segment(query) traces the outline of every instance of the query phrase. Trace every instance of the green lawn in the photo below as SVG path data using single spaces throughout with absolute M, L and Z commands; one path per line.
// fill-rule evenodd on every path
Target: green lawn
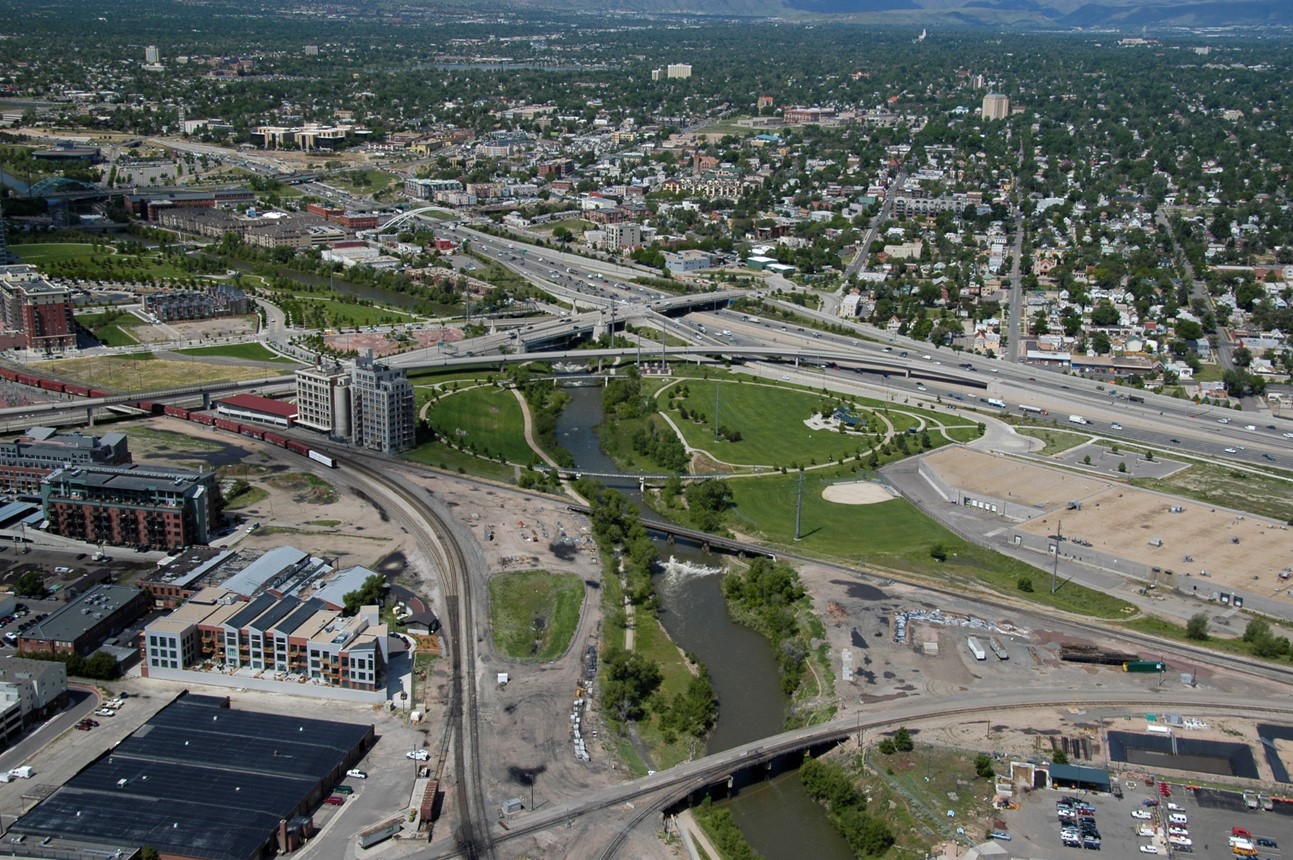
M 799 389 L 770 385 L 721 383 L 712 381 L 688 381 L 689 395 L 675 399 L 669 398 L 675 389 L 668 389 L 657 401 L 663 412 L 667 409 L 666 397 L 692 415 L 699 413 L 704 417 L 704 423 L 682 418 L 676 409 L 667 412 L 680 428 L 689 446 L 709 451 L 718 459 L 728 463 L 772 466 L 807 465 L 814 459 L 819 462 L 856 454 L 859 448 L 868 449 L 871 443 L 861 436 L 811 429 L 803 423 L 813 414 L 831 406 L 829 398 Z M 714 418 L 717 413 L 722 428 L 743 434 L 740 442 L 714 441 Z
M 223 356 L 255 361 L 295 364 L 299 363 L 272 351 L 258 343 L 243 343 L 206 347 L 202 347 L 174 350 L 178 353 L 197 356 Z
M 423 317 L 382 305 L 367 305 L 351 304 L 333 300 L 310 294 L 297 294 L 292 297 L 300 302 L 309 302 L 321 306 L 326 322 L 326 328 L 343 328 L 357 326 L 383 325 L 421 321 Z
M 347 171 L 330 175 L 327 181 L 353 193 L 367 193 L 376 194 L 386 189 L 396 178 L 394 174 L 381 170 L 371 168 L 367 169 Z
M 902 498 L 870 505 L 843 505 L 823 500 L 822 491 L 831 481 L 808 472 L 804 482 L 801 541 L 794 541 L 798 476 L 777 476 L 729 481 L 735 497 L 735 512 L 729 514 L 729 523 L 739 532 L 754 534 L 775 545 L 794 547 L 796 551 L 864 566 L 874 565 L 931 576 L 951 583 L 984 583 L 999 591 L 1082 614 L 1113 618 L 1127 617 L 1130 605 L 1107 595 L 1069 583 L 1052 596 L 1041 584 L 1044 574 L 1028 564 L 961 540 Z M 1017 589 L 1020 577 L 1032 578 L 1037 591 L 1025 594 Z M 934 559 L 930 551 L 940 545 L 948 556 L 942 563 Z
M 692 675 L 684 657 L 658 621 L 648 610 L 638 607 L 635 634 L 635 650 L 660 665 L 663 678 L 659 691 L 668 700 L 685 691 Z M 690 737 L 680 737 L 672 743 L 666 743 L 655 715 L 651 715 L 638 724 L 639 735 L 650 748 L 655 769 L 667 769 L 690 758 Z
M 143 325 L 143 321 L 128 312 L 117 310 L 90 314 L 80 314 L 75 317 L 76 322 L 88 330 L 105 345 L 113 347 L 135 345 L 139 342 L 128 329 Z
M 421 445 L 400 455 L 407 459 L 434 467 L 508 483 L 515 483 L 516 471 L 513 466 L 493 460 L 484 459 L 458 450 L 438 441 L 433 441 Z
M 529 448 L 524 437 L 522 409 L 511 390 L 485 386 L 447 395 L 429 408 L 428 417 L 431 424 L 440 434 L 456 444 L 465 446 L 487 456 L 495 457 L 501 455 L 510 462 L 527 464 L 537 459 L 537 455 Z
M 127 281 L 149 279 L 193 279 L 203 280 L 203 276 L 181 269 L 169 262 L 157 251 L 139 255 L 118 253 L 111 247 L 97 247 L 90 243 L 30 243 L 10 246 L 10 250 L 24 263 L 37 266 L 42 272 L 53 277 L 80 278 L 95 277 L 108 281 Z
M 1042 427 L 1020 426 L 1015 428 L 1019 434 L 1044 440 L 1044 447 L 1037 452 L 1042 455 L 1049 455 L 1065 451 L 1091 441 L 1090 436 Z
M 540 570 L 499 573 L 490 580 L 489 587 L 492 636 L 497 649 L 506 656 L 516 659 L 550 662 L 566 652 L 577 628 L 584 595 L 584 583 L 575 574 L 554 574 Z

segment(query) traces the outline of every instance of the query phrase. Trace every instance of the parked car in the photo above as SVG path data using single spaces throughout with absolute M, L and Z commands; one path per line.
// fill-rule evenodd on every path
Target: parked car
M 116 715 L 116 712 L 110 708 L 105 707 L 93 712 L 98 716 L 108 717 L 112 717 Z
M 367 779 L 367 773 L 358 769 L 351 769 L 346 772 L 347 777 L 359 779 Z
M 341 795 L 351 795 L 354 791 L 353 787 L 346 785 L 339 785 L 334 788 L 334 793 Z
M 422 749 L 416 749 L 405 754 L 408 759 L 419 761 L 425 761 L 429 760 L 429 751 Z
M 334 794 L 323 799 L 323 803 L 331 805 L 342 805 L 345 801 L 345 797 Z
M 1148 844 L 1139 846 L 1139 850 L 1141 853 L 1152 854 L 1158 854 L 1159 850 L 1157 846 L 1152 844 Z
M 1148 811 L 1144 809 L 1131 810 L 1131 817 L 1137 819 L 1148 820 L 1152 818 L 1152 814 Z

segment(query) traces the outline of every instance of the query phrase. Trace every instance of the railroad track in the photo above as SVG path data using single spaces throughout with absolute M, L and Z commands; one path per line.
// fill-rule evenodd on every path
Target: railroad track
M 473 619 L 473 597 L 466 558 L 446 521 L 424 501 L 418 492 L 388 475 L 389 462 L 376 457 L 370 458 L 352 449 L 331 451 L 340 469 L 349 470 L 382 487 L 403 506 L 402 511 L 392 511 L 415 519 L 413 535 L 427 529 L 429 554 L 437 563 L 445 599 L 445 624 L 452 675 L 444 741 L 452 737 L 457 801 L 461 819 L 455 832 L 458 853 L 472 860 L 495 857 L 494 845 L 489 830 L 489 817 L 482 789 L 484 783 L 479 734 L 475 722 L 477 712 L 477 690 L 475 681 L 476 647 Z

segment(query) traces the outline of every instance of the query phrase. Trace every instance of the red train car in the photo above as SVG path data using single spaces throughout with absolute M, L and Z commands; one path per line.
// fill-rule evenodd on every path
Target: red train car
M 45 390 L 61 393 L 65 390 L 65 383 L 60 381 L 43 378 L 39 380 L 39 387 Z
M 18 383 L 34 387 L 39 387 L 41 378 L 25 373 L 20 372 L 15 375 L 15 379 Z
M 238 432 L 242 435 L 259 440 L 264 440 L 264 430 L 250 425 L 240 424 Z
M 111 396 L 111 392 L 100 389 L 89 389 L 88 396 L 94 398 L 103 398 Z
M 0 368 L 0 378 L 10 381 L 15 381 L 17 376 L 17 371 L 9 368 Z
M 89 387 L 76 384 L 69 383 L 64 386 L 65 393 L 74 394 L 78 396 L 85 397 L 91 396 Z
M 286 439 L 285 444 L 285 448 L 290 451 L 299 455 L 308 456 L 310 448 L 305 444 L 294 439 Z
M 223 418 L 216 418 L 214 424 L 217 428 L 237 433 L 240 432 L 241 426 L 238 422 Z
M 180 418 L 184 420 L 189 420 L 191 415 L 190 410 L 179 406 L 171 405 L 167 405 L 164 409 L 164 414 L 168 416 Z
M 282 448 L 286 446 L 287 438 L 281 435 L 270 431 L 265 431 L 263 434 L 263 440 Z
M 215 416 L 194 410 L 190 412 L 189 419 L 197 423 L 207 426 L 213 426 L 217 420 Z

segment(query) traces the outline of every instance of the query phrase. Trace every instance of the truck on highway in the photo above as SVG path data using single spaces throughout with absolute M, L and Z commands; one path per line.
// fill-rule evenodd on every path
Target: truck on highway
M 987 398 L 986 403 L 990 406 L 1001 409 L 1005 409 L 1006 405 L 1003 400 L 995 398 Z
M 1079 415 L 1068 415 L 1068 422 L 1081 425 L 1086 425 L 1090 423 L 1087 419 Z
M 1021 412 L 1037 414 L 1046 414 L 1046 410 L 1043 410 L 1042 408 L 1026 404 L 1022 404 L 1018 407 Z
M 972 636 L 967 639 L 967 646 L 977 661 L 982 661 L 986 660 L 986 651 L 976 638 Z

